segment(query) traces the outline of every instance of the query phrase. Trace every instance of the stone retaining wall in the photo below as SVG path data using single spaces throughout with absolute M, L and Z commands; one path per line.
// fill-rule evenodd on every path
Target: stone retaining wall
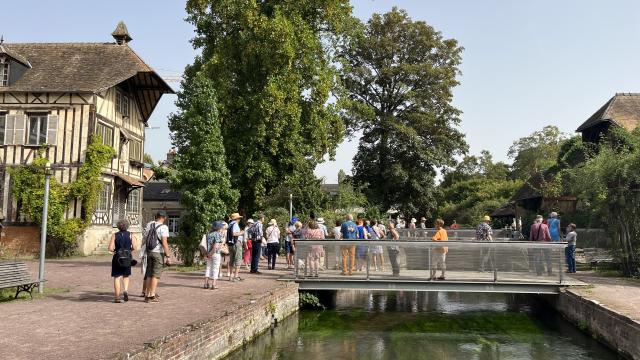
M 116 354 L 113 359 L 133 359 L 137 360 L 150 359 L 220 359 L 251 340 L 275 324 L 298 310 L 298 284 L 283 282 L 281 287 L 260 298 L 251 301 L 234 309 L 227 309 L 218 316 L 187 325 L 138 349 L 125 353 Z
M 640 324 L 628 317 L 611 310 L 596 302 L 578 295 L 569 290 L 565 290 L 556 298 L 554 302 L 555 307 L 563 316 L 583 330 L 588 332 L 595 338 L 603 342 L 623 355 L 629 358 L 636 359 L 640 359 Z

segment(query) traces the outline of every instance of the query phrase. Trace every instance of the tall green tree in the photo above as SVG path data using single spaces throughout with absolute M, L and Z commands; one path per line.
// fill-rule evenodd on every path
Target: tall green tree
M 333 157 L 337 146 L 343 138 L 344 125 L 335 105 L 329 101 L 336 87 L 336 70 L 328 48 L 342 31 L 351 11 L 348 0 L 274 0 L 266 1 L 244 0 L 188 0 L 187 5 L 187 18 L 195 27 L 196 34 L 192 44 L 203 52 L 186 72 L 202 71 L 210 78 L 218 96 L 218 107 L 223 138 L 233 186 L 240 190 L 240 209 L 249 214 L 263 206 L 267 198 L 283 184 L 294 184 L 303 181 L 326 155 Z
M 508 157 L 513 159 L 512 172 L 513 177 L 517 179 L 526 180 L 531 176 L 542 171 L 544 171 L 555 165 L 562 144 L 566 139 L 566 135 L 561 132 L 557 126 L 547 125 L 542 130 L 536 131 L 529 135 L 516 140 L 509 149 L 508 153 Z
M 352 35 L 342 44 L 339 54 L 342 61 L 342 77 L 347 93 L 340 103 L 345 110 L 347 129 L 352 133 L 362 131 L 358 152 L 354 159 L 353 179 L 358 184 L 368 184 L 366 194 L 371 202 L 385 208 L 397 208 L 407 215 L 430 215 L 436 207 L 436 172 L 438 168 L 455 165 L 455 156 L 464 153 L 467 148 L 463 135 L 456 127 L 460 121 L 460 111 L 452 105 L 452 90 L 458 83 L 457 79 L 462 49 L 454 39 L 444 39 L 441 33 L 422 21 L 413 21 L 404 10 L 393 9 L 384 15 L 374 14 L 366 25 L 355 27 Z
M 201 237 L 207 230 L 213 220 L 222 219 L 236 207 L 238 194 L 231 186 L 229 171 L 225 163 L 225 151 L 222 141 L 214 89 L 209 78 L 199 73 L 192 77 L 187 76 L 182 85 L 182 91 L 178 93 L 176 104 L 179 110 L 169 117 L 169 128 L 171 132 L 172 142 L 177 151 L 167 178 L 172 187 L 180 193 L 180 201 L 187 211 L 182 220 L 177 244 L 183 261 L 188 265 L 192 263 Z

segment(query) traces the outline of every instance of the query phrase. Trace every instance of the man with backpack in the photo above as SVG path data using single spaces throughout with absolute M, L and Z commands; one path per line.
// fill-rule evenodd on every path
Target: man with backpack
M 159 301 L 155 295 L 158 283 L 162 273 L 163 267 L 165 264 L 169 265 L 170 250 L 168 244 L 169 229 L 165 223 L 167 216 L 165 211 L 161 210 L 156 213 L 155 220 L 148 223 L 144 231 L 144 235 L 147 257 L 147 263 L 145 275 L 146 280 L 145 285 L 146 292 L 145 297 L 145 302 L 157 303 Z
M 254 225 L 249 228 L 248 234 L 248 238 L 252 243 L 251 264 L 251 268 L 250 273 L 255 274 L 260 274 L 260 271 L 258 270 L 260 257 L 261 253 L 262 242 L 264 237 L 263 226 L 264 219 L 264 215 L 260 214 L 258 218 Z
M 242 217 L 237 213 L 233 213 L 230 217 L 230 221 L 227 233 L 227 243 L 229 250 L 229 257 L 230 255 L 228 266 L 230 266 L 230 274 L 229 281 L 233 282 L 242 280 L 239 276 L 239 271 L 242 261 L 243 246 L 241 237 L 245 233 L 240 228 L 239 221 Z

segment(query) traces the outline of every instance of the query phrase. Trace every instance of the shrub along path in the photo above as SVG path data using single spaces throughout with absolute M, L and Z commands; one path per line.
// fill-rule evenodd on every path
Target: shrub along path
M 243 269 L 241 275 L 244 281 L 232 283 L 226 280 L 219 281 L 219 290 L 203 290 L 202 272 L 165 271 L 158 290 L 161 302 L 156 304 L 146 304 L 140 296 L 143 281 L 139 268 L 133 268 L 129 293 L 131 297 L 129 303 L 113 303 L 112 280 L 110 276 L 111 257 L 91 257 L 46 261 L 46 287 L 69 290 L 33 300 L 20 300 L 0 303 L 0 358 L 23 359 L 90 359 L 110 357 L 113 353 L 126 351 L 163 336 L 180 327 L 248 302 L 286 284 L 276 281 L 286 270 L 264 271 L 262 275 L 249 274 Z M 36 276 L 38 264 L 34 261 L 29 263 L 32 275 Z

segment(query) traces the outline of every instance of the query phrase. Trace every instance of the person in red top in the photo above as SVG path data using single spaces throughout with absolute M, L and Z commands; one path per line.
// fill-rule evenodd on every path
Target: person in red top
M 448 227 L 452 230 L 458 230 L 460 228 L 459 224 L 457 224 L 456 220 L 453 220 L 453 223 Z
M 547 275 L 553 275 L 552 267 L 550 249 L 534 249 L 534 256 L 535 268 L 537 275 L 541 276 L 545 269 L 545 265 L 546 264 Z M 534 241 L 544 241 L 549 242 L 551 241 L 551 237 L 548 225 L 543 223 L 544 218 L 540 215 L 537 215 L 536 219 L 530 230 L 529 240 Z M 544 257 L 544 265 L 542 261 Z

